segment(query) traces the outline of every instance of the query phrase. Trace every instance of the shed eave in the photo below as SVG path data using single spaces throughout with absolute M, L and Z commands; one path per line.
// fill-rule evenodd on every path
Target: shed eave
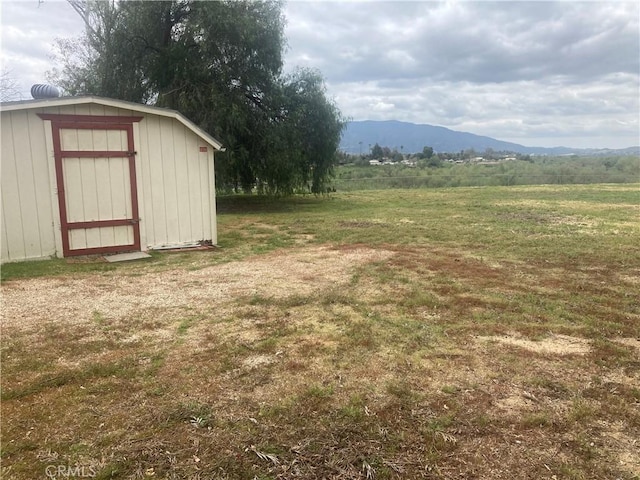
M 217 140 L 196 125 L 179 112 L 174 110 L 135 103 L 126 101 L 95 96 L 83 96 L 79 97 L 62 97 L 47 99 L 25 100 L 0 103 L 0 111 L 5 112 L 41 108 L 86 104 L 94 104 L 118 108 L 128 109 L 134 111 L 167 117 L 175 119 L 181 123 L 217 151 L 225 151 L 222 143 Z

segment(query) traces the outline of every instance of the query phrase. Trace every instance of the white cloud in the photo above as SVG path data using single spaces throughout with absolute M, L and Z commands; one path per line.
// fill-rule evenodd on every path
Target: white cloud
M 640 62 L 639 29 L 640 5 L 636 2 L 376 2 L 366 3 L 292 2 L 287 7 L 289 41 L 292 48 L 287 57 L 288 68 L 296 64 L 320 69 L 327 79 L 329 90 L 345 115 L 357 120 L 372 119 L 383 120 L 390 119 L 433 124 L 533 145 L 542 137 L 552 145 L 603 142 L 598 146 L 621 147 L 639 144 L 638 117 L 640 110 L 638 95 Z

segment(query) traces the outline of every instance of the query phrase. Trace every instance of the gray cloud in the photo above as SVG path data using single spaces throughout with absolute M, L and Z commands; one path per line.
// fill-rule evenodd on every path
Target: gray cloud
M 605 146 L 622 147 L 639 143 L 640 4 L 636 2 L 512 1 L 491 2 L 477 1 L 409 2 L 387 1 L 339 2 L 291 0 L 286 6 L 288 47 L 285 70 L 300 66 L 320 69 L 327 80 L 329 94 L 334 97 L 343 114 L 354 119 L 391 119 L 434 124 L 531 145 Z M 38 0 L 0 1 L 2 32 L 2 66 L 12 71 L 26 99 L 32 84 L 44 81 L 44 73 L 54 67 L 51 57 L 54 38 L 77 36 L 83 32 L 82 22 L 66 1 L 47 0 L 38 7 Z
M 2 49 L 2 69 L 9 71 L 19 86 L 20 93 L 23 99 L 30 99 L 30 85 L 45 82 L 45 72 L 53 67 L 51 57 L 53 53 L 53 45 L 55 38 L 78 36 L 83 33 L 83 24 L 81 20 L 72 8 L 66 1 L 54 0 L 47 0 L 41 3 L 36 0 L 6 1 L 2 0 L 0 4 Z
M 572 76 L 578 82 L 606 72 L 638 72 L 638 6 L 632 3 L 599 4 L 595 3 L 461 2 L 432 3 L 414 2 L 331 3 L 293 2 L 288 6 L 289 22 L 288 33 L 292 50 L 289 57 L 292 63 L 307 64 L 313 62 L 333 81 L 419 79 L 442 81 L 499 82 L 535 79 L 550 75 Z

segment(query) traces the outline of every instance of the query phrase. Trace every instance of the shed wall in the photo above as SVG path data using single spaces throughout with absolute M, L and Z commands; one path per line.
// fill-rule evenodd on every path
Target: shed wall
M 53 205 L 54 194 L 51 189 L 50 176 L 54 174 L 50 163 L 43 121 L 32 111 L 24 111 L 2 112 L 0 181 L 2 205 L 2 243 L 1 258 L 2 262 L 46 257 L 56 254 Z
M 149 248 L 185 244 L 203 240 L 217 241 L 216 228 L 215 185 L 213 181 L 213 148 L 180 123 L 170 118 L 148 115 L 137 125 L 136 145 L 138 149 L 139 173 L 139 194 L 141 198 L 141 233 L 143 245 Z M 201 152 L 201 147 L 207 151 Z

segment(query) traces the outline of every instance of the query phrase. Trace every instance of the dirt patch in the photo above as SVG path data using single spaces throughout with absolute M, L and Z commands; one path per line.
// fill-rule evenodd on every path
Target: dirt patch
M 615 339 L 611 339 L 616 342 L 633 348 L 639 353 L 640 353 L 640 339 L 638 338 L 613 338 Z
M 619 275 L 618 278 L 623 282 L 628 283 L 632 285 L 640 285 L 640 273 L 637 275 Z
M 502 410 L 510 412 L 522 413 L 522 411 L 531 409 L 534 404 L 534 397 L 531 396 L 514 394 L 504 398 L 496 401 L 496 406 Z
M 614 422 L 612 423 L 598 422 L 603 429 L 602 441 L 617 457 L 620 467 L 633 476 L 640 476 L 640 440 L 631 437 L 625 432 L 626 428 L 623 422 Z
M 589 340 L 563 335 L 553 335 L 542 340 L 536 341 L 529 340 L 516 336 L 483 336 L 477 337 L 477 340 L 483 342 L 496 342 L 519 347 L 536 353 L 562 355 L 584 355 L 590 352 Z
M 193 308 L 203 309 L 216 307 L 241 296 L 258 296 L 274 298 L 283 298 L 293 295 L 307 295 L 321 289 L 338 285 L 349 280 L 353 268 L 364 263 L 389 258 L 394 252 L 364 248 L 341 251 L 325 247 L 318 247 L 295 251 L 280 252 L 192 271 L 178 269 L 162 272 L 152 272 L 134 276 L 124 276 L 116 272 L 70 278 L 38 278 L 8 282 L 2 286 L 3 306 L 2 328 L 31 329 L 44 323 L 61 322 L 68 324 L 82 323 L 96 318 L 119 319 L 137 313 L 153 310 L 159 320 L 166 316 L 176 318 L 176 311 L 192 312 Z
M 363 228 L 383 226 L 387 223 L 380 220 L 373 219 L 372 221 L 360 221 L 362 220 L 344 221 L 338 222 L 338 226 L 349 228 Z
M 247 358 L 242 361 L 243 365 L 247 368 L 257 368 L 261 366 L 272 364 L 276 361 L 276 357 L 271 355 L 255 355 Z

